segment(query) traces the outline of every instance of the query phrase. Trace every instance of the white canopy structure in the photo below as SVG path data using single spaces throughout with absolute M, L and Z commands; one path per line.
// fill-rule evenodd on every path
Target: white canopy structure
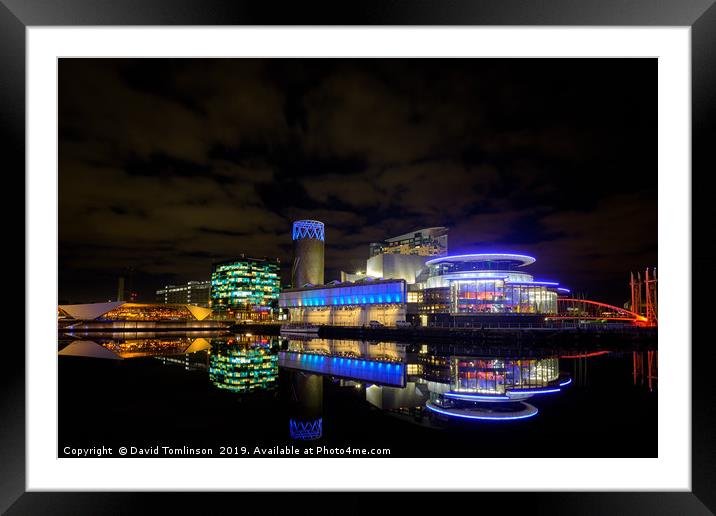
M 117 301 L 116 302 L 68 305 L 61 305 L 58 307 L 73 319 L 82 320 L 93 320 L 108 312 L 109 312 L 126 303 L 122 301 Z
M 122 358 L 116 354 L 93 341 L 77 340 L 71 343 L 58 352 L 59 355 L 66 356 L 84 357 L 122 360 Z
M 207 319 L 212 313 L 212 309 L 186 304 L 163 304 L 141 303 L 132 303 L 121 301 L 116 302 L 64 305 L 59 305 L 59 309 L 70 318 L 80 321 L 88 321 L 95 320 L 117 309 L 127 309 L 128 312 L 135 312 L 145 310 L 150 313 L 159 309 L 176 310 L 183 313 L 186 317 L 184 318 L 200 321 Z M 117 318 L 115 313 L 115 318 L 122 319 L 121 315 Z

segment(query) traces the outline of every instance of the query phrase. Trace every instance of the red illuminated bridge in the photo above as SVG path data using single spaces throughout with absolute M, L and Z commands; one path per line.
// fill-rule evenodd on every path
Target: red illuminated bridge
M 548 315 L 547 318 L 551 320 L 583 320 L 606 321 L 618 321 L 631 322 L 637 324 L 646 324 L 647 318 L 631 311 L 611 305 L 594 301 L 581 299 L 563 298 L 558 298 L 558 313 L 554 315 Z

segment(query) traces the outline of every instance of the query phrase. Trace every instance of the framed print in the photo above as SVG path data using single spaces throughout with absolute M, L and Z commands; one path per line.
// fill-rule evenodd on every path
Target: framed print
M 8 170 L 23 170 L 26 184 L 26 347 L 8 346 L 10 363 L 3 381 L 2 509 L 10 514 L 132 512 L 151 502 L 195 512 L 215 490 L 259 499 L 269 491 L 287 491 L 314 505 L 325 492 L 347 492 L 354 507 L 370 508 L 363 492 L 407 491 L 415 502 L 465 492 L 499 508 L 510 495 L 511 509 L 563 513 L 712 514 L 715 453 L 710 438 L 714 412 L 706 339 L 692 339 L 693 322 L 707 319 L 691 282 L 711 267 L 710 250 L 691 240 L 711 214 L 704 209 L 708 188 L 692 188 L 694 172 L 713 169 L 716 8 L 709 2 L 556 3 L 548 12 L 521 3 L 362 4 L 349 16 L 323 4 L 296 8 L 223 2 L 149 2 L 140 6 L 69 1 L 55 4 L 1 0 L 2 105 Z M 174 496 L 176 491 L 200 491 L 196 501 Z

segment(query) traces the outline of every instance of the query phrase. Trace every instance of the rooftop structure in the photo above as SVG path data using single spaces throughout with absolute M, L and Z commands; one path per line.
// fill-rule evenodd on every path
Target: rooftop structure
M 325 233 L 324 224 L 319 221 L 306 219 L 308 220 L 301 220 L 293 222 L 292 237 L 293 240 L 314 239 L 324 241 L 325 239 Z
M 467 267 L 472 269 L 489 270 L 511 270 L 517 267 L 523 267 L 531 264 L 535 262 L 535 258 L 527 255 L 508 253 L 474 253 L 470 254 L 447 256 L 429 260 L 425 265 L 434 265 L 442 263 L 447 264 L 452 264 L 453 267 L 462 269 Z
M 370 244 L 370 256 L 367 262 L 366 272 L 368 276 L 387 279 L 404 279 L 409 285 L 416 282 L 416 278 L 427 262 L 431 257 L 442 256 L 447 253 L 447 227 L 435 227 L 433 228 L 426 228 L 387 239 L 383 242 Z
M 429 256 L 442 256 L 447 254 L 448 244 L 448 228 L 444 227 L 432 227 L 418 230 L 387 239 L 383 242 L 370 244 L 370 257 L 376 256 L 380 254 L 395 254 Z

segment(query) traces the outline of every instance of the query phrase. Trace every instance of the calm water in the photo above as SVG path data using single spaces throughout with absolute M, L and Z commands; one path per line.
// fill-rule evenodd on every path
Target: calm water
M 265 457 L 268 449 L 312 449 L 323 456 L 348 456 L 344 449 L 387 449 L 391 457 L 655 457 L 657 453 L 657 351 L 565 350 L 502 345 L 489 348 L 472 345 L 380 342 L 228 334 L 146 335 L 117 334 L 97 336 L 62 336 L 59 342 L 59 456 L 73 456 L 81 449 L 112 448 L 111 456 L 119 456 L 119 446 L 158 451 L 159 456 L 185 456 L 184 449 L 211 448 L 216 457 L 224 446 L 231 455 L 251 454 L 259 446 Z M 179 452 L 165 452 L 162 447 L 179 448 Z

